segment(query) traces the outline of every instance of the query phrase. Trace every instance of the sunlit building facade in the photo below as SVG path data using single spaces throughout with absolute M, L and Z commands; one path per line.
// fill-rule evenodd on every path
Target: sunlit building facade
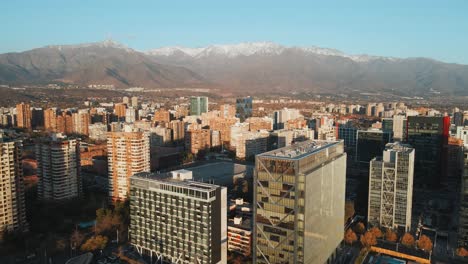
M 310 140 L 261 154 L 256 156 L 254 183 L 254 214 L 255 219 L 254 230 L 254 263 L 331 263 L 336 255 L 336 250 L 343 237 L 345 194 L 346 155 L 342 141 L 320 141 Z
M 368 222 L 372 225 L 399 229 L 406 232 L 410 230 L 411 226 L 411 218 L 413 195 L 413 182 L 415 151 L 411 146 L 397 142 L 387 144 L 382 156 L 372 159 L 370 163 L 369 180 Z

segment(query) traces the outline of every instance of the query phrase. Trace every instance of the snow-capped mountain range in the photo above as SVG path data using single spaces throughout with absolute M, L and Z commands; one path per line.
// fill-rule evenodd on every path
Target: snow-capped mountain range
M 44 47 L 47 48 L 54 48 L 60 50 L 67 49 L 88 48 L 112 48 L 124 50 L 128 52 L 135 52 L 135 50 L 121 43 L 117 42 L 113 40 L 104 40 L 106 41 L 85 43 L 73 45 L 51 45 Z
M 215 55 L 225 56 L 229 58 L 234 58 L 240 56 L 265 55 L 279 55 L 286 50 L 291 49 L 299 50 L 308 53 L 317 55 L 345 57 L 359 62 L 363 62 L 375 59 L 397 60 L 398 58 L 363 55 L 349 55 L 335 49 L 323 48 L 314 46 L 308 47 L 299 47 L 295 46 L 289 47 L 270 42 L 244 42 L 246 43 L 219 45 L 212 45 L 205 47 L 193 48 L 177 46 L 162 47 L 150 50 L 145 52 L 146 54 L 154 56 L 165 56 L 167 57 L 175 55 L 182 54 L 195 58 L 202 58 Z
M 308 47 L 286 46 L 268 42 L 250 42 L 228 45 L 213 45 L 198 48 L 174 47 L 163 47 L 144 52 L 133 49 L 114 41 L 107 41 L 74 45 L 54 45 L 22 52 L 0 54 L 0 84 L 29 84 L 63 82 L 83 85 L 96 84 L 112 84 L 119 88 L 138 86 L 152 88 L 191 87 L 210 87 L 231 92 L 248 93 L 289 93 L 290 91 L 328 94 L 366 92 L 388 92 L 400 95 L 426 95 L 436 91 L 447 94 L 458 95 L 468 95 L 468 65 L 445 63 L 425 58 L 396 58 L 365 55 L 350 55 L 337 50 L 312 46 Z

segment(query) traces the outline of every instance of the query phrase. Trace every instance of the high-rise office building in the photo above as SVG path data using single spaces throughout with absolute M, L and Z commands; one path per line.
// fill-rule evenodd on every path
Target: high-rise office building
M 460 202 L 458 228 L 458 242 L 459 246 L 464 246 L 464 247 L 468 246 L 468 149 L 465 145 L 464 152 L 464 162 L 463 173 L 461 183 L 461 193 Z
M 344 144 L 345 152 L 347 153 L 348 161 L 354 161 L 355 156 L 356 152 L 357 134 L 358 128 L 355 127 L 349 124 L 345 125 L 337 125 L 338 136 L 338 140 L 339 139 L 343 140 Z
M 138 132 L 109 132 L 107 139 L 108 164 L 109 182 L 109 195 L 113 201 L 126 199 L 129 191 L 130 183 L 130 177 L 136 173 L 141 172 L 150 172 L 150 142 L 148 133 Z
M 407 141 L 415 150 L 415 170 L 414 181 L 416 185 L 435 187 L 439 186 L 441 179 L 446 178 L 445 157 L 443 146 L 447 144 L 449 135 L 450 119 L 449 117 L 437 117 L 415 116 L 408 117 L 407 137 Z
M 453 124 L 456 126 L 462 126 L 463 124 L 463 112 L 457 111 L 453 113 Z
M 368 222 L 372 225 L 409 231 L 411 227 L 411 218 L 413 195 L 413 185 L 414 165 L 415 151 L 411 146 L 397 142 L 387 144 L 382 156 L 377 157 L 371 160 L 369 172 L 369 189 L 368 212 Z
M 199 97 L 191 97 L 190 100 L 190 115 L 200 115 L 203 113 L 209 112 L 208 111 L 208 97 L 203 97 L 197 96 Z
M 226 187 L 193 181 L 191 171 L 179 170 L 164 174 L 139 173 L 131 177 L 130 200 L 130 240 L 140 253 L 151 256 L 156 261 L 160 260 L 169 263 L 227 263 L 227 192 Z
M 43 128 L 44 126 L 44 110 L 41 108 L 32 108 L 31 111 L 32 115 L 32 119 L 31 122 L 32 128 Z
M 20 128 L 32 129 L 31 123 L 32 115 L 31 108 L 29 104 L 21 103 L 16 105 L 17 121 L 17 126 Z
M 254 183 L 254 214 L 255 221 L 254 230 L 254 263 L 327 263 L 335 258 L 336 250 L 343 238 L 345 195 L 346 154 L 342 141 L 318 141 L 310 140 L 261 154 L 256 156 Z
M 441 184 L 445 186 L 450 190 L 459 188 L 460 184 L 460 180 L 463 174 L 463 157 L 464 147 L 463 140 L 453 137 L 449 137 L 448 144 L 444 145 L 443 148 L 444 157 L 445 157 L 444 163 L 446 170 L 444 176 L 446 177 L 441 179 Z
M 80 175 L 80 155 L 79 140 L 75 139 L 67 139 L 58 135 L 53 135 L 52 138 L 43 139 L 36 144 L 35 154 L 38 163 L 37 172 L 39 178 L 38 187 L 38 195 L 40 200 L 51 200 L 58 201 L 71 199 L 79 197 L 82 192 L 82 183 Z
M 253 98 L 251 97 L 247 97 L 243 98 L 240 98 L 236 99 L 236 117 L 238 117 L 242 123 L 244 120 L 250 117 L 252 117 L 253 109 Z
M 382 130 L 385 131 L 393 131 L 393 122 L 394 122 L 393 118 L 382 118 L 381 127 L 382 125 Z
M 384 131 L 377 129 L 370 129 L 368 130 L 358 130 L 356 138 L 356 158 L 359 163 L 365 164 L 364 166 L 368 167 L 368 163 L 375 157 L 380 156 L 382 152 L 385 148 L 386 144 L 392 141 L 393 131 Z
M 2 138 L 0 132 L 0 180 L 2 184 L 0 184 L 0 230 L 19 231 L 26 231 L 27 229 L 24 188 L 22 164 L 21 160 L 22 154 L 22 141 L 13 141 Z

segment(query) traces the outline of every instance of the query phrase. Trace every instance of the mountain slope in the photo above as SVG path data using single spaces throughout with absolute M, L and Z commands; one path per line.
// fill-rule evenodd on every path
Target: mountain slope
M 232 45 L 215 45 L 199 48 L 167 47 L 150 50 L 144 53 L 136 51 L 115 42 L 104 42 L 76 45 L 50 46 L 19 53 L 0 54 L 0 84 L 30 84 L 60 82 L 84 85 L 95 84 L 112 84 L 118 87 L 141 86 L 149 88 L 172 87 L 214 87 L 232 91 L 255 93 L 277 92 L 281 93 L 302 92 L 331 93 L 386 92 L 403 95 L 427 95 L 434 92 L 450 95 L 468 95 L 468 65 L 463 65 L 446 63 L 424 58 L 410 58 L 406 59 L 363 55 L 350 55 L 336 50 L 317 47 L 288 47 L 269 42 L 243 43 Z
M 286 47 L 271 43 L 243 43 L 235 45 L 217 45 L 195 49 L 176 47 L 170 47 L 151 50 L 146 53 L 164 64 L 184 66 L 229 89 L 241 90 L 272 91 L 307 91 L 327 93 L 348 92 L 384 91 L 407 95 L 424 95 L 433 91 L 438 91 L 445 94 L 468 94 L 468 66 L 444 63 L 424 58 L 414 58 L 404 59 L 363 55 L 348 55 L 336 50 L 316 47 Z
M 206 82 L 201 76 L 183 67 L 171 66 L 159 64 L 156 60 L 148 58 L 145 54 L 132 50 L 114 42 L 106 41 L 106 42 L 78 45 L 50 46 L 20 53 L 9 53 L 0 55 L 0 83 L 46 83 L 56 81 L 86 85 L 91 84 L 112 84 L 118 87 L 138 86 L 153 87 L 163 87 L 186 86 L 205 84 Z

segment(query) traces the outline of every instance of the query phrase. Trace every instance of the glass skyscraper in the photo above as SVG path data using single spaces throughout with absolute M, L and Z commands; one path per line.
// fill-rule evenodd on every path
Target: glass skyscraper
M 208 112 L 208 97 L 191 97 L 190 100 L 190 115 L 197 115 L 197 116 L 202 114 Z
M 254 183 L 254 214 L 255 218 L 254 233 L 254 263 L 324 263 L 331 262 L 334 258 L 336 249 L 343 239 L 344 221 L 346 158 L 343 141 L 320 141 L 310 140 L 261 154 L 256 156 Z

